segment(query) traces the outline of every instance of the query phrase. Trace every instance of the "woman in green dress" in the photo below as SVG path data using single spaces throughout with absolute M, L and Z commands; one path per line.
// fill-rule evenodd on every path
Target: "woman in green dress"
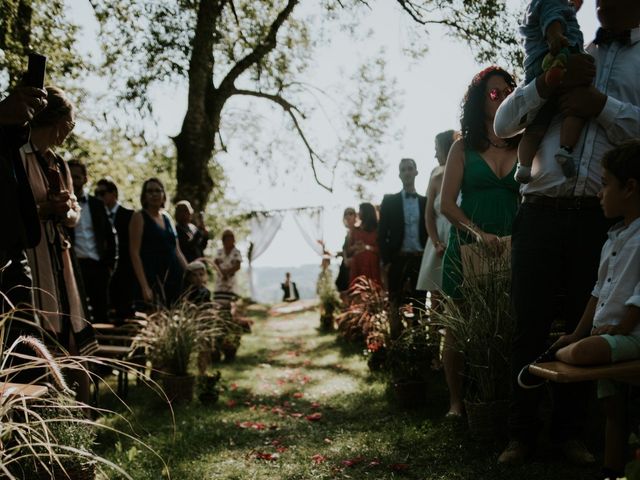
M 453 144 L 446 165 L 441 194 L 441 211 L 452 224 L 451 231 L 443 262 L 443 292 L 454 299 L 460 298 L 459 288 L 463 280 L 460 258 L 460 245 L 476 240 L 468 229 L 472 229 L 478 233 L 484 243 L 498 246 L 500 236 L 510 235 L 519 200 L 519 185 L 513 178 L 517 160 L 517 148 L 519 137 L 503 140 L 496 136 L 493 127 L 494 116 L 500 104 L 516 86 L 512 76 L 501 68 L 493 66 L 482 71 L 474 77 L 467 91 L 462 104 L 461 126 L 462 138 Z M 459 416 L 463 413 L 462 392 L 462 371 L 465 364 L 461 354 L 455 350 L 453 337 L 446 332 L 443 360 L 450 397 L 450 408 L 447 416 Z

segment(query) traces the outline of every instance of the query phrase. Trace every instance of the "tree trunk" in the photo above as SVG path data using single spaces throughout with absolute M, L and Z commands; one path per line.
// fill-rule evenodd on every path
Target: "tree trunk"
M 193 41 L 189 72 L 189 84 L 188 105 L 181 131 L 174 139 L 177 151 L 177 185 L 176 200 L 189 200 L 196 211 L 204 210 L 214 183 L 209 173 L 209 163 L 213 154 L 215 143 L 215 133 L 219 130 L 220 113 L 225 101 L 221 98 L 219 102 L 211 102 L 212 98 L 223 97 L 213 84 L 213 46 L 217 21 L 225 0 L 202 0 L 199 5 L 196 29 Z

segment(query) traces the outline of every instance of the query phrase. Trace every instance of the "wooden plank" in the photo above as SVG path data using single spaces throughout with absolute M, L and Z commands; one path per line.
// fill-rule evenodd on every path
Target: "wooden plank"
M 105 345 L 100 345 L 96 353 L 96 356 L 113 357 L 123 357 L 130 353 L 133 349 L 129 346 Z
M 34 398 L 38 398 L 47 394 L 48 388 L 43 385 L 26 384 L 10 383 L 0 382 L 0 397 L 23 396 Z
M 595 380 L 602 379 L 609 379 L 633 382 L 640 381 L 640 360 L 631 361 L 599 366 L 576 366 L 557 361 L 529 365 L 529 372 L 535 375 L 555 382 L 564 383 Z

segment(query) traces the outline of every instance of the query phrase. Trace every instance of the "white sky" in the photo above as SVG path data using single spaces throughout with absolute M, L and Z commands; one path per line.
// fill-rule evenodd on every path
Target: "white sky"
M 396 173 L 399 158 L 410 157 L 417 161 L 420 174 L 416 180 L 417 190 L 426 190 L 429 172 L 435 165 L 433 139 L 438 132 L 459 126 L 459 107 L 462 96 L 472 76 L 483 67 L 475 62 L 467 46 L 446 36 L 438 29 L 430 29 L 429 52 L 417 62 L 402 53 L 409 40 L 406 31 L 411 21 L 391 0 L 372 2 L 373 10 L 362 27 L 372 29 L 375 35 L 364 44 L 351 41 L 345 36 L 338 35 L 330 47 L 321 49 L 307 79 L 323 89 L 333 85 L 342 70 L 352 68 L 366 55 L 372 55 L 384 46 L 388 63 L 388 75 L 396 78 L 398 90 L 402 92 L 402 107 L 394 117 L 392 129 L 402 132 L 401 140 L 384 146 L 386 172 L 380 182 L 370 188 L 372 203 L 379 203 L 384 193 L 397 192 L 401 187 Z M 314 183 L 310 169 L 300 169 L 289 178 L 279 178 L 276 187 L 269 182 L 267 172 L 255 167 L 246 167 L 241 160 L 241 152 L 236 150 L 219 158 L 230 177 L 229 197 L 240 200 L 250 210 L 325 205 L 325 241 L 330 250 L 338 249 L 345 237 L 340 217 L 345 206 L 357 206 L 356 196 L 344 188 L 338 188 L 331 194 Z M 258 266 L 295 266 L 307 263 L 319 263 L 317 256 L 303 240 L 291 218 L 287 218 L 271 246 L 253 265 Z M 155 107 L 160 135 L 172 136 L 178 133 L 186 110 L 186 87 L 168 86 L 157 91 Z M 74 21 L 83 26 L 81 47 L 89 53 L 97 50 L 97 27 L 87 0 L 69 0 Z M 597 25 L 594 2 L 586 2 L 578 16 L 586 40 L 593 38 Z M 86 82 L 94 90 L 106 91 L 108 85 L 103 78 L 92 78 Z M 282 122 L 281 112 L 266 110 L 261 114 L 277 123 Z M 313 136 L 320 139 L 331 138 L 331 132 L 316 131 Z M 521 0 L 507 0 L 509 7 L 517 7 Z M 278 172 L 278 157 L 271 160 Z M 305 157 L 300 160 L 305 165 L 309 162 Z

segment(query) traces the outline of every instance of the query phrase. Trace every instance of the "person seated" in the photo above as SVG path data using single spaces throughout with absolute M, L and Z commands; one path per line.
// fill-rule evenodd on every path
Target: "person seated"
M 300 296 L 297 288 L 296 283 L 291 281 L 291 276 L 290 272 L 286 272 L 285 277 L 285 281 L 281 284 L 281 288 L 283 291 L 283 295 L 282 302 L 293 302 L 299 300 Z
M 555 356 L 558 360 L 575 365 L 597 365 L 621 362 L 640 358 L 640 183 L 640 140 L 631 140 L 609 151 L 602 160 L 603 171 L 602 184 L 599 196 L 606 218 L 623 218 L 611 228 L 601 254 L 598 278 L 580 322 L 573 333 L 561 337 L 551 349 L 556 351 Z M 598 381 L 598 397 L 603 400 L 606 417 L 606 433 L 603 478 L 622 478 L 625 462 L 625 441 L 628 435 L 624 389 L 622 384 L 606 379 Z
M 205 264 L 202 262 L 197 260 L 189 263 L 186 268 L 185 277 L 185 290 L 183 295 L 185 300 L 198 305 L 208 304 L 211 300 L 211 293 L 207 286 L 208 276 Z

